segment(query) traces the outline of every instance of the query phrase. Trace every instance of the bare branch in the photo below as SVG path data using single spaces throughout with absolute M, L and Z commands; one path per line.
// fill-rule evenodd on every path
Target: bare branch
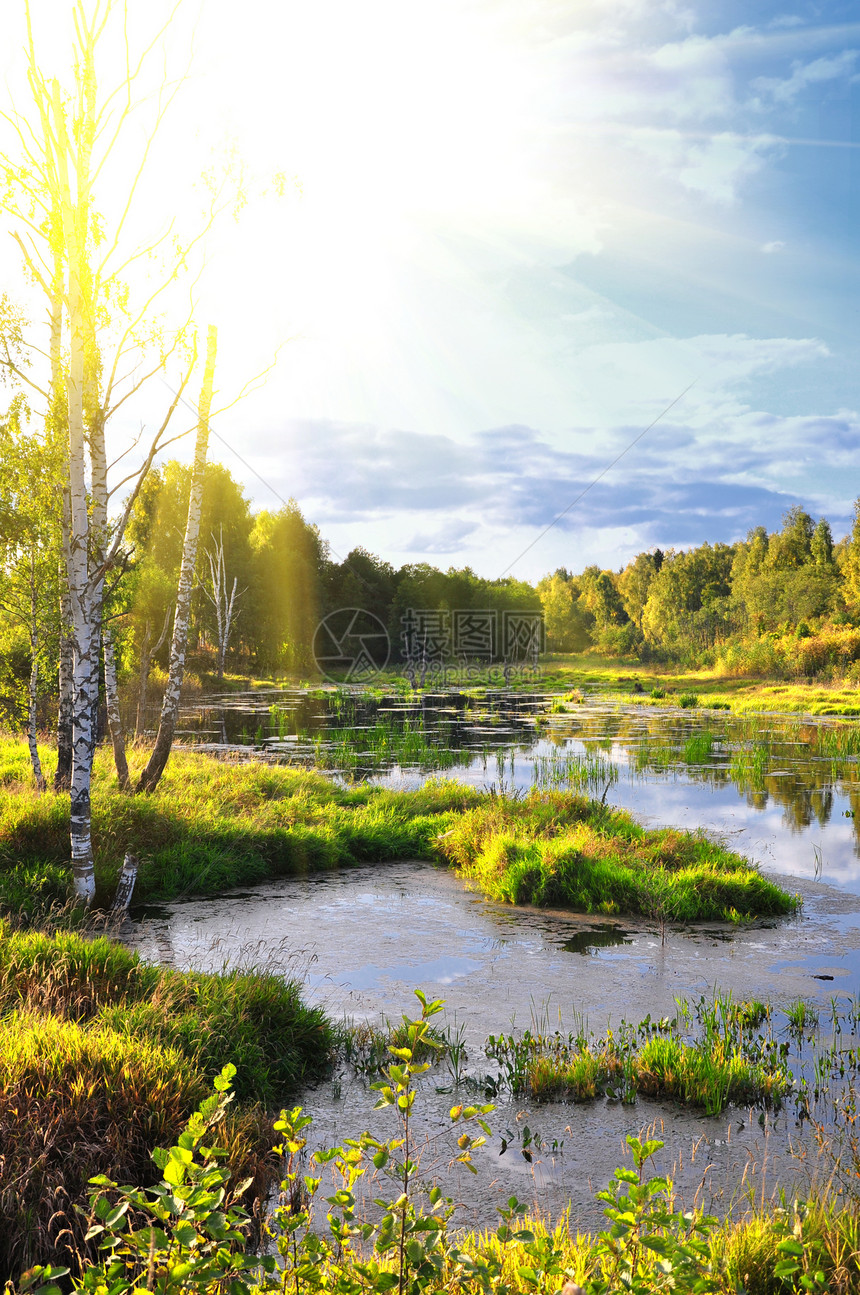
M 146 476 L 159 449 L 163 448 L 162 439 L 176 408 L 183 396 L 186 387 L 196 365 L 197 351 L 195 340 L 194 351 L 186 373 L 158 431 L 152 441 L 145 461 L 138 473 L 135 485 L 127 500 L 116 530 L 115 537 L 104 560 L 95 577 L 99 580 L 113 560 L 122 538 L 133 506 L 139 494 Z
M 286 339 L 286 341 L 279 344 L 271 362 L 261 371 L 245 383 L 235 398 L 212 413 L 211 417 L 213 418 L 231 409 L 243 399 L 261 387 L 266 377 L 275 367 L 282 349 L 291 339 Z

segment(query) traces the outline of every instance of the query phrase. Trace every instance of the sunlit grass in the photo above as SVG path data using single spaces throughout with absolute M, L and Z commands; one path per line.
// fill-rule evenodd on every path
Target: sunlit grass
M 645 914 L 677 921 L 728 918 L 731 912 L 748 915 L 781 915 L 795 910 L 796 900 L 764 877 L 744 859 L 702 835 L 670 829 L 648 830 L 639 826 L 628 814 L 576 796 L 550 792 L 532 794 L 523 800 L 490 800 L 464 812 L 440 844 L 442 852 L 488 895 L 507 902 L 567 907 L 586 912 Z
M 74 931 L 15 930 L 0 921 L 0 1208 L 0 1267 L 12 1272 L 47 1254 L 57 1209 L 67 1212 L 68 1240 L 80 1242 L 81 1222 L 75 1207 L 85 1202 L 88 1177 L 102 1171 L 120 1180 L 153 1181 L 157 1175 L 149 1154 L 157 1143 L 173 1140 L 227 1061 L 238 1066 L 235 1090 L 240 1103 L 224 1132 L 235 1172 L 254 1178 L 258 1195 L 267 1191 L 276 1168 L 269 1155 L 273 1130 L 263 1114 L 291 1097 L 301 1082 L 319 1077 L 327 1068 L 336 1035 L 321 1009 L 304 1006 L 298 984 L 264 972 L 185 973 L 144 963 L 137 955 L 106 937 L 90 939 Z
M 717 667 L 695 670 L 677 670 L 669 666 L 603 657 L 591 653 L 575 656 L 552 656 L 542 659 L 543 675 L 540 686 L 556 689 L 580 688 L 585 692 L 631 704 L 677 706 L 683 693 L 695 693 L 699 709 L 728 707 L 736 714 L 763 712 L 800 713 L 823 716 L 860 715 L 860 692 L 853 683 L 834 683 L 767 680 L 751 674 L 734 676 L 721 673 Z M 634 681 L 638 681 L 644 690 L 641 694 L 632 691 Z M 653 696 L 654 688 L 664 695 Z
M 677 921 L 792 912 L 796 902 L 742 859 L 699 834 L 672 830 L 646 832 L 627 814 L 566 791 L 539 791 L 520 799 L 472 789 L 451 781 L 431 781 L 414 791 L 393 791 L 365 785 L 345 788 L 312 771 L 254 762 L 229 763 L 198 753 L 176 752 L 155 795 L 131 796 L 119 793 L 107 751 L 98 752 L 93 795 L 93 829 L 98 895 L 103 902 L 111 896 L 125 850 L 133 849 L 141 859 L 137 898 L 164 898 L 193 893 L 209 893 L 267 878 L 400 858 L 446 859 L 493 897 L 511 902 L 562 906 L 584 911 L 643 913 Z M 0 789 L 0 902 L 32 906 L 68 896 L 68 799 L 49 795 L 41 798 L 15 785 Z M 135 750 L 132 761 L 142 764 L 145 752 Z M 586 781 L 598 772 L 589 766 Z

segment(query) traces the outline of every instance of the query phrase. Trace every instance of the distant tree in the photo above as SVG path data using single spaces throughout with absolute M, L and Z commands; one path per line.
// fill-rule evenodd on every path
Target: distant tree
M 813 518 L 800 505 L 792 506 L 784 515 L 782 530 L 770 536 L 766 566 L 773 570 L 786 570 L 797 569 L 805 565 L 811 560 L 812 554 L 811 548 L 815 525 Z
M 643 630 L 648 641 L 665 646 L 686 644 L 698 647 L 709 647 L 729 631 L 731 580 L 735 553 L 733 548 L 724 544 L 711 545 L 707 543 L 689 551 L 669 552 L 651 583 L 648 600 L 642 618 Z
M 328 563 L 328 550 L 317 529 L 305 521 L 297 504 L 293 501 L 276 513 L 261 510 L 255 518 L 250 540 L 252 555 L 250 588 L 247 597 L 245 637 L 253 653 L 257 669 L 268 672 L 309 670 L 313 664 L 312 646 L 315 629 L 322 615 L 323 579 Z
M 224 556 L 223 527 L 216 538 L 213 532 L 211 546 L 204 550 L 209 569 L 209 580 L 204 579 L 201 585 L 202 592 L 211 604 L 215 616 L 217 639 L 217 680 L 223 680 L 226 653 L 229 645 L 237 613 L 237 599 L 248 590 L 239 590 L 237 576 L 232 575 L 232 585 L 228 574 Z
M 562 570 L 539 581 L 537 591 L 541 599 L 549 650 L 564 652 L 581 652 L 591 645 L 590 625 L 594 624 L 594 619 L 580 599 L 580 584 Z
M 810 545 L 811 558 L 817 567 L 830 567 L 833 563 L 833 552 L 834 548 L 832 534 L 829 522 L 825 518 L 821 518 L 817 524 L 813 533 Z
M 642 625 L 642 617 L 647 601 L 651 583 L 663 564 L 663 554 L 659 549 L 652 553 L 641 553 L 623 570 L 618 578 L 618 586 L 626 610 L 630 618 L 641 631 Z

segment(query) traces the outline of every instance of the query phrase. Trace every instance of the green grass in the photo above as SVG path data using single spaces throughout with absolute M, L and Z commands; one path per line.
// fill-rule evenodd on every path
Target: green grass
M 164 899 L 191 893 L 211 893 L 271 877 L 294 875 L 361 862 L 410 857 L 431 857 L 433 839 L 453 815 L 480 795 L 454 783 L 435 783 L 414 792 L 393 792 L 363 786 L 347 790 L 313 771 L 251 762 L 234 764 L 196 753 L 174 753 L 156 794 L 134 797 L 118 792 L 109 752 L 100 750 L 96 759 L 93 789 L 93 835 L 98 903 L 111 898 L 124 852 L 131 848 L 142 857 L 135 898 Z M 64 900 L 68 894 L 68 798 L 49 795 L 40 798 L 27 785 L 26 747 L 8 741 L 0 746 L 0 768 L 8 771 L 0 787 L 0 902 L 13 909 Z M 145 751 L 132 752 L 132 766 L 143 764 Z
M 233 971 L 221 974 L 178 971 L 145 963 L 135 954 L 106 937 L 88 939 L 75 932 L 14 931 L 0 921 L 0 1017 L 17 1010 L 49 1014 L 80 1024 L 103 1027 L 126 1037 L 175 1048 L 205 1077 L 213 1077 L 228 1060 L 238 1066 L 237 1096 L 273 1106 L 293 1092 L 300 1083 L 323 1073 L 335 1037 L 322 1009 L 304 1006 L 297 983 L 260 971 Z
M 564 907 L 586 912 L 642 914 L 676 921 L 729 920 L 732 913 L 757 916 L 782 915 L 795 911 L 797 900 L 766 879 L 749 862 L 699 834 L 668 829 L 650 830 L 640 827 L 629 814 L 571 794 L 534 792 L 524 800 L 491 799 L 464 812 L 440 843 L 441 852 L 486 894 L 501 901 Z
M 97 760 L 93 797 L 93 829 L 98 899 L 104 903 L 112 894 L 124 851 L 131 848 L 142 857 L 136 899 L 164 899 L 191 893 L 211 893 L 266 878 L 399 858 L 445 859 L 491 897 L 510 902 L 560 906 L 586 912 L 626 912 L 683 921 L 791 913 L 797 901 L 764 878 L 745 860 L 695 832 L 644 830 L 628 815 L 567 791 L 536 789 L 524 800 L 478 791 L 450 781 L 431 781 L 418 790 L 401 792 L 372 787 L 342 788 L 315 772 L 260 763 L 227 763 L 202 754 L 176 753 L 155 796 L 127 796 L 118 791 L 106 751 Z M 68 800 L 50 795 L 39 797 L 18 782 L 0 788 L 0 904 L 35 907 L 47 898 L 67 898 Z M 608 775 L 602 764 L 598 780 L 591 759 L 586 774 L 593 785 Z M 573 766 L 558 775 L 580 776 Z
M 542 677 L 537 686 L 551 690 L 581 689 L 584 693 L 634 704 L 678 707 L 683 694 L 696 695 L 698 708 L 729 708 L 735 713 L 772 712 L 853 716 L 860 715 L 860 692 L 853 682 L 806 682 L 762 678 L 754 673 L 732 675 L 720 672 L 718 667 L 690 670 L 677 669 L 666 665 L 613 658 L 589 654 L 548 656 L 541 661 Z M 638 681 L 645 690 L 641 695 L 632 691 L 634 681 Z
M 138 956 L 104 936 L 90 939 L 75 931 L 15 930 L 0 920 L 0 1269 L 17 1270 L 45 1254 L 56 1239 L 55 1259 L 68 1253 L 55 1225 L 58 1208 L 71 1232 L 66 1240 L 81 1243 L 82 1220 L 74 1207 L 85 1202 L 87 1178 L 99 1172 L 121 1180 L 154 1181 L 153 1146 L 174 1139 L 227 1061 L 238 1066 L 235 1089 L 239 1102 L 227 1133 L 231 1161 L 238 1172 L 254 1177 L 257 1195 L 265 1195 L 277 1169 L 269 1154 L 273 1129 L 264 1114 L 292 1096 L 301 1083 L 324 1073 L 336 1037 L 322 1010 L 304 1006 L 297 984 L 263 972 L 185 973 L 144 963 Z
M 516 1035 L 491 1036 L 486 1045 L 487 1054 L 499 1062 L 500 1080 L 515 1094 L 527 1093 L 536 1098 L 564 1097 L 580 1103 L 608 1094 L 632 1104 L 638 1096 L 702 1108 L 709 1116 L 721 1113 L 728 1104 L 779 1106 L 795 1085 L 785 1050 L 773 1036 L 771 1009 L 759 1002 L 736 1002 L 731 996 L 717 995 L 712 1000 L 703 998 L 691 1008 L 682 1000 L 675 1018 L 647 1019 L 634 1025 L 622 1020 L 618 1027 L 597 1038 L 583 1026 L 566 1036 L 540 1025 Z

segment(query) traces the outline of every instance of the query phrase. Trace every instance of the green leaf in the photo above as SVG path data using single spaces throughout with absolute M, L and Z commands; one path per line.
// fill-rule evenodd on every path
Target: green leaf
M 163 1171 L 165 1181 L 174 1187 L 180 1186 L 184 1181 L 186 1176 L 187 1168 L 186 1164 L 172 1157 L 171 1158 Z
M 222 1069 L 221 1074 L 214 1080 L 214 1086 L 218 1092 L 225 1092 L 230 1088 L 231 1083 L 237 1072 L 235 1065 L 231 1063 L 227 1063 Z
M 777 1244 L 777 1250 L 783 1253 L 802 1257 L 804 1253 L 804 1245 L 794 1237 L 788 1237 Z
M 655 1253 L 665 1257 L 671 1254 L 676 1248 L 676 1243 L 671 1238 L 658 1236 L 647 1236 L 642 1238 L 642 1244 Z
M 175 1225 L 174 1232 L 175 1238 L 181 1246 L 188 1247 L 192 1246 L 197 1238 L 197 1233 L 195 1228 L 190 1222 L 181 1220 Z

